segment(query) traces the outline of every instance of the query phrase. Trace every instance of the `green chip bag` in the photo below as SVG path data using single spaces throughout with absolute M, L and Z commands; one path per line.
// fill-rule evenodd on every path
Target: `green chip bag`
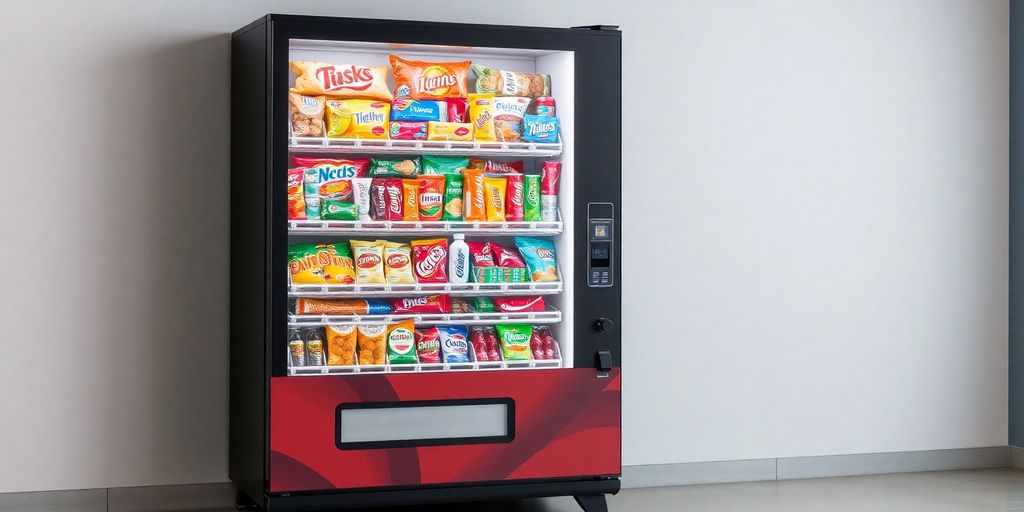
M 491 298 L 484 297 L 474 297 L 469 299 L 470 307 L 477 313 L 490 313 L 496 311 L 495 305 Z
M 426 155 L 422 157 L 422 173 L 430 175 L 440 175 L 461 174 L 461 170 L 469 166 L 469 157 L 454 157 Z
M 533 329 L 530 324 L 500 324 L 495 326 L 501 347 L 504 360 L 508 361 L 521 360 L 533 360 L 530 348 L 530 341 Z
M 395 323 L 389 324 L 386 337 L 387 353 L 388 364 L 414 364 L 418 362 L 415 347 L 414 320 L 408 319 Z
M 320 217 L 324 220 L 351 221 L 359 220 L 357 205 L 353 203 L 324 198 L 321 205 Z
M 369 177 L 388 177 L 411 178 L 420 174 L 421 166 L 421 161 L 420 157 L 412 157 L 405 159 L 388 159 L 372 158 L 369 173 Z
M 463 221 L 463 175 L 456 173 L 446 175 L 446 180 L 444 194 L 442 220 L 449 221 Z
M 524 175 L 524 221 L 529 222 L 541 221 L 541 196 L 540 189 L 541 175 Z

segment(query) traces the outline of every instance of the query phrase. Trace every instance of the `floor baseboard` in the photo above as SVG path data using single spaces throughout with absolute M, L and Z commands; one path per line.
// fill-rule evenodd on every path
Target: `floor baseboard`
M 1008 467 L 1024 469 L 1024 447 L 998 447 L 785 458 L 624 466 L 622 479 L 624 488 L 636 488 L 797 479 L 875 474 Z M 230 509 L 234 503 L 233 485 L 229 483 L 200 484 L 10 493 L 0 493 L 0 510 L 7 512 L 51 512 L 69 510 L 80 512 L 170 512 L 212 509 Z

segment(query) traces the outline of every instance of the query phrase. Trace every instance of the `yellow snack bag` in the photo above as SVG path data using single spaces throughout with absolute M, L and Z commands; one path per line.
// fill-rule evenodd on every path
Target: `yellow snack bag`
M 397 284 L 412 284 L 416 282 L 412 269 L 411 262 L 411 248 L 409 244 L 397 242 L 386 242 L 384 250 L 385 274 L 388 283 Z
M 385 102 L 362 99 L 328 99 L 326 103 L 327 137 L 338 138 L 383 139 L 387 137 L 390 104 Z
M 329 325 L 326 327 L 327 347 L 327 365 L 351 365 L 355 364 L 356 334 L 356 326 L 352 324 L 347 324 L 343 325 Z
M 381 365 L 386 363 L 386 336 L 387 324 L 383 323 L 377 324 L 359 324 L 358 329 L 358 365 Z
M 355 281 L 359 284 L 382 284 L 386 282 L 385 279 L 383 261 L 383 251 L 385 244 L 383 240 L 373 241 L 350 240 L 355 262 Z
M 485 175 L 484 179 L 486 219 L 489 222 L 505 222 L 505 205 L 506 177 L 488 176 Z
M 428 124 L 428 140 L 473 141 L 472 123 L 439 122 L 431 121 Z
M 496 141 L 494 124 L 495 110 L 493 99 L 494 99 L 494 93 L 472 93 L 468 95 L 470 121 L 473 126 L 473 136 L 476 141 Z

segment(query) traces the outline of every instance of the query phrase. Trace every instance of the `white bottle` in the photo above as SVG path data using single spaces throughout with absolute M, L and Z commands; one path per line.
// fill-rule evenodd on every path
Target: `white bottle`
M 452 243 L 449 246 L 448 263 L 449 261 L 449 282 L 457 284 L 467 283 L 469 275 L 469 250 L 468 246 L 464 240 L 464 234 L 454 234 Z

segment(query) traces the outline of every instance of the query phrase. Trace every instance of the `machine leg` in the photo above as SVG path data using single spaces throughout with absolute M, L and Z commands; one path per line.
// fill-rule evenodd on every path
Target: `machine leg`
M 600 495 L 596 495 L 574 496 L 575 499 L 584 512 L 608 512 L 606 496 L 602 494 Z
M 235 509 L 238 510 L 258 510 L 258 504 L 253 500 L 245 493 L 240 489 L 236 490 Z

